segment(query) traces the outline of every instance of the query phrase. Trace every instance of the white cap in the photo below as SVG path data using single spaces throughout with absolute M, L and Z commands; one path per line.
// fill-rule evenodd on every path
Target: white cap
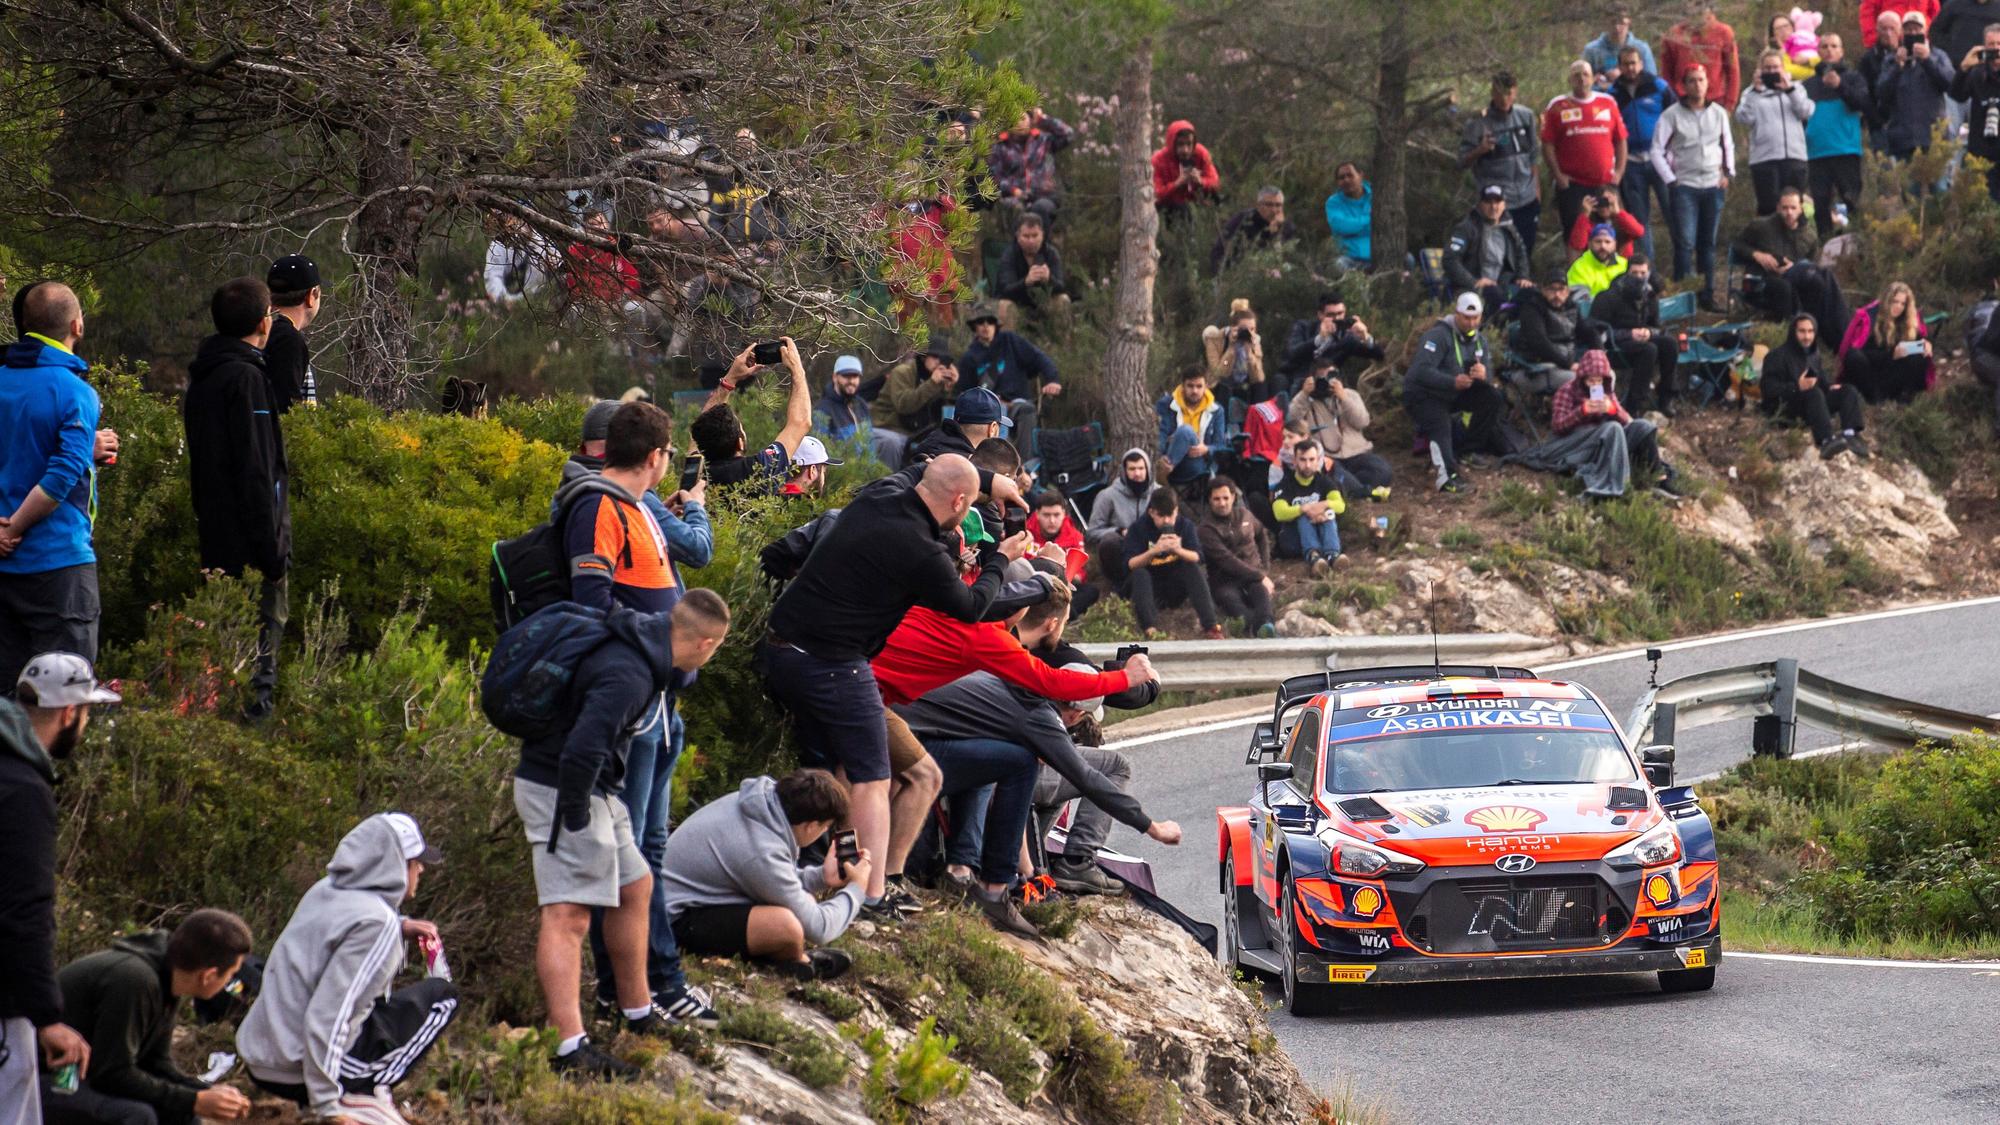
M 439 863 L 443 858 L 435 848 L 428 845 L 413 818 L 403 812 L 385 813 L 384 818 L 396 833 L 402 858 L 406 861 L 415 859 L 428 864 Z
M 1101 722 L 1104 714 L 1103 696 L 1069 702 L 1067 706 L 1088 713 L 1095 720 Z M 1087 663 L 1075 662 L 1063 666 L 1063 670 L 1097 675 L 1101 670 Z
M 1483 315 L 1483 304 L 1479 296 L 1472 292 L 1466 292 L 1459 295 L 1454 306 L 1456 313 L 1463 315 Z
M 56 709 L 77 705 L 114 704 L 120 702 L 122 696 L 97 683 L 91 663 L 80 655 L 66 652 L 48 652 L 37 656 L 28 663 L 17 680 L 17 693 L 26 688 L 33 694 L 37 708 Z
M 844 462 L 830 457 L 823 443 L 818 437 L 809 435 L 802 438 L 792 460 L 793 466 L 806 467 L 823 464 L 833 466 L 841 466 Z
M 858 356 L 850 354 L 844 354 L 836 358 L 833 368 L 834 374 L 861 374 L 863 370 L 862 362 Z

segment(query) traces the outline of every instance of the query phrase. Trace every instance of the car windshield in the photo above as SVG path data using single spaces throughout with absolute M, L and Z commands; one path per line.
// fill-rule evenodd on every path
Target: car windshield
M 1612 731 L 1522 728 L 1458 733 L 1438 731 L 1394 734 L 1337 743 L 1329 748 L 1328 791 L 1349 794 L 1390 791 L 1474 788 L 1513 784 L 1560 784 L 1634 781 L 1637 776 L 1629 756 Z

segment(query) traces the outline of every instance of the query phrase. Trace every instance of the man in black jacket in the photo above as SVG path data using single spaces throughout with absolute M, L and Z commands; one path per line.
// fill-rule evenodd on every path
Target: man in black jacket
M 999 262 L 994 291 L 999 299 L 997 312 L 1001 328 L 1010 331 L 1017 330 L 1023 309 L 1033 318 L 1050 320 L 1059 331 L 1067 331 L 1071 306 L 1071 297 L 1060 253 L 1046 239 L 1046 231 L 1041 215 L 1027 211 L 1022 216 L 1012 241 Z
M 181 1072 L 170 1052 L 180 1000 L 209 1001 L 230 984 L 253 946 L 251 933 L 240 917 L 222 910 L 204 909 L 193 912 L 172 931 L 152 930 L 120 939 L 111 948 L 73 961 L 58 973 L 66 1019 L 78 1026 L 91 1044 L 92 1067 L 88 1080 L 71 1095 L 52 1094 L 44 1077 L 44 1121 L 49 1125 L 189 1125 L 196 1117 L 211 1121 L 247 1118 L 251 1101 L 235 1087 L 211 1084 Z
M 1283 191 L 1273 184 L 1259 188 L 1254 207 L 1235 212 L 1224 224 L 1211 248 L 1210 261 L 1211 272 L 1220 273 L 1246 251 L 1280 250 L 1298 240 L 1298 231 L 1285 215 Z
M 1845 451 L 1865 460 L 1871 452 L 1859 434 L 1864 425 L 1861 397 L 1854 386 L 1836 382 L 1838 375 L 1828 376 L 1815 346 L 1818 341 L 1817 323 L 1810 314 L 1799 312 L 1792 317 L 1787 341 L 1767 355 L 1760 376 L 1763 411 L 1772 416 L 1784 415 L 1806 421 L 1824 460 Z M 1832 419 L 1837 413 L 1841 426 L 1837 431 Z
M 1294 321 L 1289 331 L 1285 350 L 1281 358 L 1280 372 L 1292 383 L 1284 391 L 1289 396 L 1320 362 L 1342 367 L 1351 358 L 1382 359 L 1385 353 L 1381 344 L 1374 339 L 1366 324 L 1351 314 L 1344 297 L 1335 291 L 1320 295 L 1316 317 Z
M 1776 213 L 1749 222 L 1730 249 L 1737 259 L 1748 263 L 1745 294 L 1754 304 L 1779 321 L 1789 322 L 1795 312 L 1809 312 L 1818 323 L 1843 326 L 1848 322 L 1848 308 L 1835 276 L 1816 264 L 1820 244 L 1810 225 L 1803 222 L 1803 193 L 1792 187 L 1780 192 Z M 1819 343 L 1830 352 L 1836 347 L 1842 326 Z M 1753 290 L 1747 283 L 1753 278 L 1758 284 Z
M 274 314 L 269 339 L 263 350 L 271 403 L 275 413 L 285 414 L 295 403 L 317 405 L 316 382 L 304 333 L 320 313 L 322 298 L 321 278 L 315 263 L 303 255 L 290 255 L 277 259 L 269 269 L 266 282 L 270 290 Z
M 1025 531 L 982 551 L 978 580 L 968 587 L 958 576 L 956 530 L 982 489 L 979 471 L 961 454 L 948 454 L 872 484 L 855 496 L 836 523 L 819 536 L 805 562 L 774 605 L 761 655 L 769 693 L 791 714 L 804 764 L 839 770 L 850 787 L 850 815 L 860 846 L 876 857 L 865 898 L 870 905 L 884 901 L 887 870 L 901 870 L 903 858 L 890 850 L 890 779 L 911 763 L 892 769 L 889 733 L 881 696 L 869 662 L 912 606 L 921 604 L 965 623 L 981 620 L 1001 589 L 1004 563 L 1025 555 L 1030 541 Z M 1016 485 L 997 476 L 985 488 L 1001 504 L 1024 508 Z
M 1654 408 L 1671 417 L 1675 412 L 1673 402 L 1677 389 L 1678 338 L 1660 324 L 1658 287 L 1650 274 L 1650 262 L 1644 255 L 1633 254 L 1626 273 L 1615 280 L 1591 305 L 1591 319 L 1610 329 L 1610 344 L 1619 363 L 1627 372 L 1626 385 L 1630 391 L 1623 403 L 1634 416 Z
M 1224 638 L 1207 581 L 1202 544 L 1195 523 L 1182 511 L 1174 488 L 1162 488 L 1151 494 L 1145 512 L 1128 529 L 1124 545 L 1127 568 L 1127 590 L 1137 623 L 1149 640 L 1161 635 L 1156 627 L 1158 607 L 1192 603 L 1205 639 L 1219 640 Z
M 1517 289 L 1530 286 L 1528 251 L 1512 221 L 1506 217 L 1506 192 L 1496 184 L 1483 188 L 1476 206 L 1453 228 L 1444 251 L 1444 266 L 1453 292 L 1476 292 L 1488 310 L 1496 313 L 1503 302 L 1513 299 Z
M 1470 414 L 1463 444 L 1470 451 L 1506 454 L 1498 423 L 1506 402 L 1492 379 L 1490 352 L 1480 331 L 1484 309 L 1478 295 L 1467 291 L 1457 296 L 1453 311 L 1419 336 L 1417 351 L 1403 379 L 1402 400 L 1421 439 L 1428 444 L 1439 491 L 1456 494 L 1471 489 L 1460 473 L 1455 414 Z
M 270 289 L 254 277 L 239 277 L 224 284 L 211 298 L 211 314 L 217 332 L 203 341 L 190 368 L 190 382 L 182 407 L 202 567 L 240 578 L 246 565 L 260 572 L 260 632 L 252 700 L 245 708 L 245 716 L 255 721 L 270 716 L 277 679 L 277 655 L 288 615 L 288 575 L 291 540 L 288 474 L 281 428 L 271 402 L 263 352 L 274 322 Z
M 33 1125 L 40 1120 L 37 1057 L 51 1069 L 74 1064 L 89 1078 L 89 1043 L 64 1021 L 63 997 L 57 983 L 55 953 L 56 809 L 53 791 L 54 762 L 67 758 L 79 744 L 93 706 L 119 702 L 119 695 L 99 686 L 89 663 L 73 653 L 45 653 L 28 662 L 15 689 L 17 704 L 0 697 L 0 967 L 0 1074 L 0 1120 L 9 1125 Z
M 1959 65 L 1950 90 L 1950 97 L 1965 104 L 1969 127 L 1966 152 L 1992 162 L 1987 177 L 1988 192 L 1996 202 L 2000 202 L 2000 7 L 1996 7 L 1994 21 L 1984 28 L 1980 41 L 1969 46 L 1958 61 Z M 1944 19 L 1941 14 L 1938 24 L 1943 25 Z
M 1517 302 L 1514 350 L 1520 359 L 1544 368 L 1529 373 L 1523 381 L 1530 391 L 1551 392 L 1574 377 L 1573 369 L 1578 353 L 1579 313 L 1571 302 L 1566 269 L 1551 269 L 1538 288 L 1522 290 Z
M 592 907 L 604 909 L 604 941 L 613 961 L 619 1004 L 627 1031 L 654 1035 L 683 1020 L 712 1026 L 716 1015 L 695 995 L 676 1012 L 649 994 L 648 967 L 652 873 L 636 843 L 627 807 L 621 798 L 628 746 L 635 729 L 672 711 L 669 696 L 686 687 L 727 637 L 729 608 L 712 590 L 688 590 L 670 613 L 642 614 L 615 603 L 605 619 L 611 637 L 579 662 L 570 687 L 567 720 L 548 736 L 524 741 L 514 783 L 514 801 L 532 851 L 540 914 L 537 967 L 551 1021 L 561 1034 L 554 1067 L 600 1077 L 631 1078 L 637 1070 L 591 1046 L 585 1038 L 579 994 L 583 943 L 590 929 Z

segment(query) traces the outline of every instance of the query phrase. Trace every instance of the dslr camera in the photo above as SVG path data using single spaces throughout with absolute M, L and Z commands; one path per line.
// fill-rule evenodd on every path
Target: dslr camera
M 1251 336 L 1250 329 L 1239 326 L 1233 329 L 1232 338 L 1235 343 L 1246 343 L 1250 342 Z

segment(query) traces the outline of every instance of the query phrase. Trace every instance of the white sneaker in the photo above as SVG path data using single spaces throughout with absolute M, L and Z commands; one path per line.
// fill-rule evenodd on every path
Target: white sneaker
M 378 1087 L 373 1094 L 344 1094 L 337 1102 L 336 1116 L 346 1119 L 356 1125 L 410 1125 L 396 1108 L 392 1095 L 387 1087 Z

